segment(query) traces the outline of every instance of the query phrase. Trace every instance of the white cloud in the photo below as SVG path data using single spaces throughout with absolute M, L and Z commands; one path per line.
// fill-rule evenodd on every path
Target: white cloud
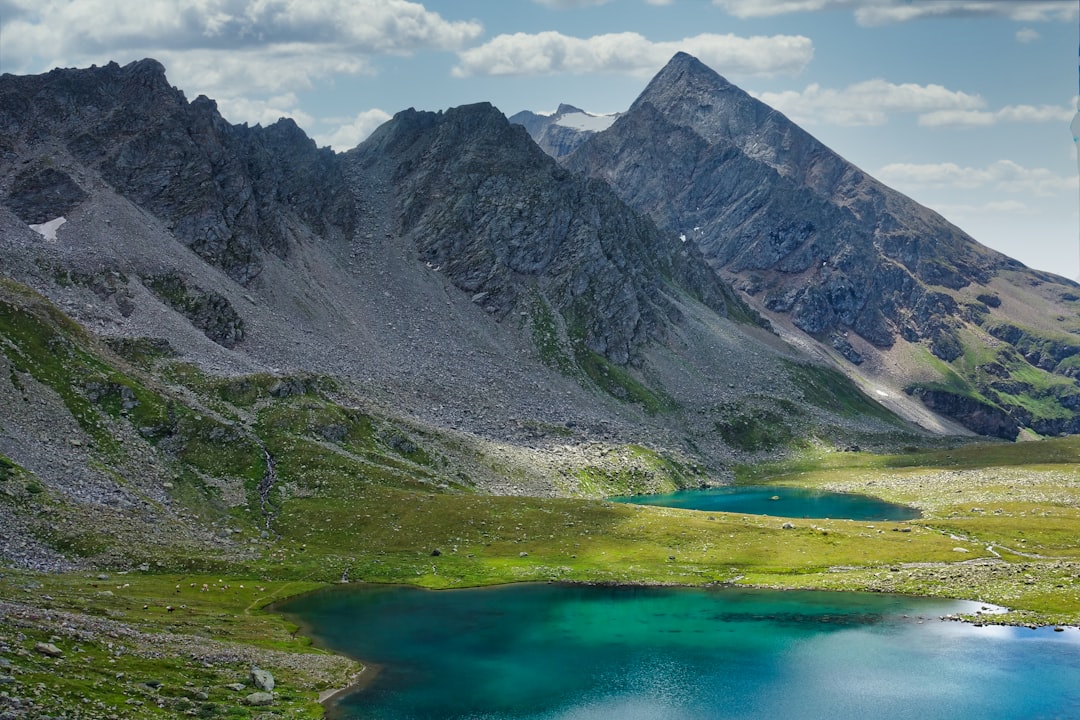
M 1072 0 L 923 0 L 917 3 L 910 0 L 713 0 L 713 4 L 739 18 L 768 17 L 799 12 L 812 12 L 830 10 L 851 10 L 861 25 L 880 25 L 936 17 L 1003 17 L 1022 22 L 1072 20 L 1077 17 L 1077 3 Z
M 204 94 L 220 100 L 235 96 L 257 93 L 281 93 L 312 88 L 318 79 L 338 75 L 354 75 L 373 72 L 366 58 L 345 53 L 321 52 L 319 47 L 308 44 L 291 44 L 239 49 L 234 51 L 202 49 L 196 50 L 158 52 L 157 57 L 166 67 L 169 80 L 189 94 Z
M 1038 106 L 1026 105 L 1011 105 L 995 111 L 981 110 L 942 110 L 925 113 L 919 116 L 918 125 L 926 127 L 969 127 L 988 126 L 1004 123 L 1017 123 L 1060 122 L 1065 123 L 1072 119 L 1074 111 L 1071 107 L 1047 105 Z
M 759 99 L 784 113 L 798 123 L 825 123 L 850 126 L 885 124 L 890 112 L 973 111 L 981 108 L 986 104 L 980 96 L 951 90 L 937 84 L 921 85 L 909 83 L 895 84 L 879 78 L 854 84 L 842 89 L 824 88 L 817 84 L 808 85 L 803 91 L 766 92 L 756 95 Z
M 14 71 L 38 70 L 31 66 L 47 60 L 52 65 L 81 64 L 169 54 L 179 58 L 191 52 L 205 53 L 204 57 L 221 57 L 231 54 L 257 59 L 267 56 L 289 56 L 289 64 L 300 65 L 289 75 L 309 78 L 340 66 L 354 70 L 365 65 L 362 57 L 377 53 L 406 53 L 425 48 L 457 49 L 479 38 L 483 27 L 476 21 L 448 21 L 418 3 L 401 0 L 140 0 L 136 3 L 111 0 L 45 0 L 32 4 L 27 0 L 18 0 L 23 10 L 3 22 L 4 43 L 0 49 L 0 64 Z M 284 80 L 276 86 L 287 87 Z
M 935 204 L 935 210 L 946 217 L 971 219 L 980 218 L 990 214 L 1023 215 L 1034 215 L 1039 211 L 1025 203 L 1014 200 L 994 201 L 978 204 Z
M 1023 43 L 1030 43 L 1040 39 L 1041 35 L 1034 29 L 1025 27 L 1017 31 L 1016 36 L 1017 41 Z
M 342 124 L 334 130 L 328 133 L 316 135 L 315 140 L 319 146 L 331 146 L 335 151 L 342 152 L 353 148 L 365 139 L 378 127 L 391 118 L 390 114 L 378 108 L 359 112 L 354 118 Z
M 518 33 L 498 36 L 479 46 L 459 52 L 459 62 L 452 72 L 457 77 L 480 75 L 550 75 L 554 74 L 621 73 L 648 75 L 655 73 L 679 50 L 687 52 L 724 74 L 767 75 L 779 73 L 797 73 L 809 63 L 814 52 L 811 39 L 802 36 L 740 37 L 733 35 L 703 34 L 673 42 L 654 42 L 637 33 L 629 32 L 578 38 L 552 31 L 535 34 Z
M 265 126 L 271 125 L 284 116 L 290 118 L 303 127 L 309 127 L 315 118 L 299 108 L 297 96 L 291 92 L 286 94 L 265 99 L 231 98 L 217 101 L 222 116 L 232 123 L 259 124 Z
M 990 189 L 1010 193 L 1047 197 L 1065 192 L 1076 193 L 1078 180 L 1075 175 L 1063 176 L 1045 168 L 1027 168 L 1009 160 L 999 160 L 983 168 L 966 167 L 951 163 L 914 164 L 904 163 L 889 164 L 881 168 L 876 175 L 883 182 L 905 192 L 913 192 L 930 189 L 955 189 L 959 190 Z
M 561 9 L 603 5 L 611 0 L 533 0 L 537 3 L 548 7 Z
M 477 40 L 484 30 L 478 21 L 451 21 L 408 0 L 0 0 L 0 34 L 0 67 L 9 72 L 37 72 L 53 66 L 82 66 L 114 60 L 122 63 L 151 56 L 165 64 L 169 80 L 191 97 L 202 93 L 216 100 L 224 116 L 232 122 L 271 124 L 284 115 L 309 128 L 314 119 L 300 108 L 295 92 L 313 88 L 323 79 L 374 72 L 373 55 L 403 55 L 426 49 L 456 50 Z M 359 118 L 330 135 L 344 143 L 365 130 Z

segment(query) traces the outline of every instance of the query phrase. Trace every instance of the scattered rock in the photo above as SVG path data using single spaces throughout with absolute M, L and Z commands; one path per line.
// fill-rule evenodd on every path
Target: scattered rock
M 63 651 L 54 644 L 53 643 L 37 642 L 33 648 L 37 652 L 51 657 L 58 658 L 63 656 Z
M 247 695 L 242 702 L 249 706 L 269 706 L 273 704 L 273 694 L 266 692 L 258 692 Z

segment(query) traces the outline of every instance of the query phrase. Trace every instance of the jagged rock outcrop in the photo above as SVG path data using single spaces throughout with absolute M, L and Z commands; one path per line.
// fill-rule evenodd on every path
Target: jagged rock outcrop
M 593 134 L 610 126 L 616 116 L 612 115 L 595 115 L 568 104 L 560 104 L 555 113 L 545 115 L 523 110 L 510 117 L 510 123 L 523 125 L 535 141 L 545 152 L 557 159 L 564 157 L 572 152 Z
M 244 324 L 242 319 L 223 295 L 191 285 L 177 272 L 171 272 L 145 278 L 144 283 L 148 288 L 171 307 L 181 313 L 210 339 L 226 348 L 233 348 L 244 339 Z
M 664 338 L 668 324 L 679 313 L 667 295 L 684 291 L 723 315 L 730 292 L 708 269 L 697 251 L 626 207 L 606 185 L 570 174 L 541 151 L 520 126 L 510 124 L 493 106 L 484 103 L 437 113 L 403 111 L 348 155 L 360 175 L 384 179 L 392 186 L 402 233 L 412 239 L 421 260 L 444 275 L 496 318 L 505 318 L 530 291 L 536 291 L 563 316 L 571 337 L 583 341 L 586 347 L 618 364 L 626 364 L 645 341 Z
M 14 182 L 5 200 L 24 220 L 42 222 L 45 215 L 66 213 L 87 195 L 69 175 L 50 167 L 53 150 L 58 146 L 95 170 L 118 192 L 167 221 L 177 238 L 240 283 L 250 282 L 259 272 L 263 251 L 286 257 L 292 244 L 307 231 L 326 237 L 350 237 L 356 220 L 339 157 L 328 149 L 320 149 L 290 120 L 284 118 L 268 128 L 229 125 L 219 114 L 214 101 L 201 96 L 189 104 L 181 91 L 168 84 L 162 64 L 146 59 L 122 67 L 114 63 L 85 70 L 56 70 L 37 76 L 4 75 L 0 87 L 0 152 L 21 157 L 28 166 Z

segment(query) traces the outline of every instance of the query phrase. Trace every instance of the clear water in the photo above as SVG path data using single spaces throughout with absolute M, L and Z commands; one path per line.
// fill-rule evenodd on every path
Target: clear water
M 797 518 L 828 518 L 866 521 L 907 520 L 919 517 L 921 513 L 915 508 L 891 503 L 868 496 L 801 488 L 760 486 L 726 486 L 716 488 L 678 491 L 671 494 L 613 497 L 607 499 L 618 502 L 708 511 L 718 511 Z
M 979 627 L 938 620 L 940 614 L 979 609 L 971 603 L 868 594 L 709 589 L 515 585 L 481 590 L 427 591 L 398 587 L 347 587 L 300 597 L 279 608 L 302 623 L 322 644 L 378 665 L 370 684 L 340 701 L 330 717 L 356 719 L 698 720 L 703 718 L 808 720 L 860 718 L 936 720 L 1031 720 L 1080 717 L 1080 632 Z

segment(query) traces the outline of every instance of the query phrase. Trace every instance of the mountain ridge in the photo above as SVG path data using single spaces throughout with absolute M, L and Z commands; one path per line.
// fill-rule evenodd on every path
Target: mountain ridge
M 264 128 L 228 124 L 207 97 L 188 103 L 153 60 L 135 64 L 0 79 L 0 125 L 11 130 L 0 158 L 0 252 L 6 275 L 35 289 L 78 322 L 106 339 L 174 348 L 164 365 L 190 363 L 212 376 L 326 374 L 362 388 L 363 401 L 500 445 L 526 443 L 641 443 L 695 457 L 722 477 L 735 457 L 781 451 L 813 431 L 841 443 L 915 431 L 860 399 L 854 407 L 823 401 L 819 391 L 764 445 L 716 433 L 733 413 L 755 426 L 772 403 L 804 395 L 797 382 L 809 360 L 760 327 L 755 313 L 706 266 L 697 250 L 630 209 L 602 183 L 574 176 L 541 152 L 526 134 L 486 103 L 437 113 L 404 111 L 355 150 L 340 155 L 318 147 L 289 120 Z M 51 241 L 29 229 L 28 211 L 57 188 L 66 199 L 62 206 L 36 207 L 47 216 L 60 211 L 67 220 Z M 497 492 L 562 493 L 554 477 L 531 474 L 521 484 L 491 481 Z M 57 110 L 78 97 L 94 100 L 68 119 Z
M 1080 422 L 1074 411 L 1075 373 L 1066 359 L 1080 352 L 1078 312 L 1072 300 L 1075 283 L 1038 272 L 981 245 L 943 218 L 868 176 L 773 109 L 756 100 L 689 55 L 678 53 L 609 129 L 592 135 L 561 162 L 568 168 L 606 181 L 631 205 L 653 217 L 661 227 L 695 241 L 713 268 L 736 287 L 794 343 L 799 332 L 814 339 L 818 352 L 834 358 L 845 371 L 868 382 L 884 382 L 978 432 L 1014 438 L 1024 426 L 1044 435 L 1078 431 Z M 994 352 L 1000 324 L 1021 327 L 1033 344 L 1059 343 L 1058 362 L 1026 359 L 1023 350 Z M 1004 384 L 980 374 L 980 367 L 993 363 L 1015 382 Z M 1043 286 L 1038 298 L 1015 285 Z M 1048 307 L 1055 320 L 1033 319 Z

